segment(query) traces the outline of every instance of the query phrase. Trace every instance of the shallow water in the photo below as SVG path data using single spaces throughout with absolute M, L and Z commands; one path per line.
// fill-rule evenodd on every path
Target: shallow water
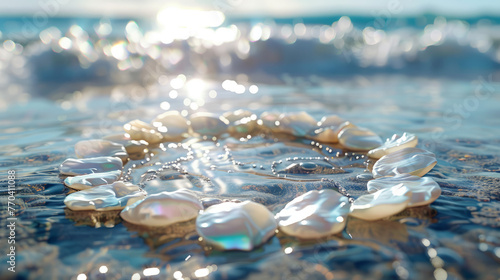
M 288 49 L 279 40 L 255 45 L 254 59 L 275 43 L 290 51 L 274 62 L 282 72 L 290 66 L 306 65 L 292 75 L 279 75 L 268 69 L 271 74 L 237 75 L 267 65 L 265 61 L 237 64 L 203 78 L 187 73 L 197 66 L 195 46 L 188 50 L 192 65 L 173 65 L 167 77 L 155 77 L 155 83 L 138 83 L 134 77 L 139 73 L 114 70 L 104 81 L 86 76 L 97 68 L 75 68 L 57 54 L 26 48 L 27 55 L 17 58 L 7 55 L 6 64 L 23 70 L 32 69 L 30 82 L 23 83 L 23 72 L 14 67 L 3 69 L 7 77 L 0 81 L 1 85 L 15 85 L 4 92 L 4 103 L 0 105 L 0 170 L 2 186 L 7 186 L 7 170 L 16 171 L 16 233 L 17 275 L 2 269 L 1 278 L 36 279 L 76 279 L 81 273 L 92 279 L 169 279 L 184 277 L 192 279 L 348 279 L 359 278 L 382 279 L 496 279 L 500 277 L 500 168 L 500 88 L 497 62 L 485 65 L 456 78 L 449 77 L 453 56 L 444 62 L 444 75 L 426 72 L 426 65 L 404 67 L 400 72 L 390 64 L 398 58 L 389 59 L 389 65 L 375 74 L 363 75 L 374 68 L 361 69 L 357 62 L 342 61 L 351 67 L 342 75 L 314 75 L 321 71 L 321 57 L 331 57 L 319 50 L 301 62 L 292 59 L 300 47 L 289 42 Z M 143 228 L 122 221 L 117 212 L 99 213 L 66 209 L 63 200 L 70 190 L 63 185 L 57 168 L 66 158 L 74 157 L 74 144 L 83 139 L 100 138 L 122 132 L 122 125 L 136 118 L 148 122 L 167 108 L 191 113 L 205 111 L 219 114 L 238 109 L 247 109 L 258 115 L 264 111 L 289 112 L 306 111 L 318 120 L 325 115 L 336 114 L 385 138 L 408 131 L 419 136 L 419 146 L 436 154 L 439 163 L 426 175 L 436 180 L 443 190 L 442 196 L 429 206 L 412 208 L 385 220 L 370 222 L 349 218 L 346 229 L 342 233 L 316 241 L 302 241 L 279 234 L 252 252 L 223 252 L 214 250 L 198 240 L 193 221 L 158 229 Z M 217 140 L 190 138 L 177 143 L 167 143 L 151 148 L 148 154 L 127 162 L 128 180 L 143 187 L 149 194 L 181 188 L 191 188 L 208 204 L 224 199 L 251 200 L 262 203 L 275 213 L 296 196 L 309 190 L 329 188 L 354 198 L 366 192 L 369 163 L 364 154 L 344 151 L 337 145 L 328 145 L 283 135 L 256 134 L 251 137 L 236 138 L 226 135 Z M 240 94 L 226 90 L 223 81 L 227 79 L 240 80 L 247 90 Z M 7 187 L 0 189 L 3 219 L 7 218 Z M 187 83 L 172 93 L 172 81 L 187 76 Z M 437 57 L 451 48 L 443 45 L 437 54 L 423 49 L 420 54 Z M 466 47 L 465 56 L 459 63 L 487 55 L 482 53 L 471 55 Z M 317 44 L 298 40 L 312 49 L 321 48 Z M 258 85 L 258 93 L 249 93 L 250 84 Z M 5 253 L 8 243 L 2 241 L 0 247 Z M 7 228 L 1 227 L 2 236 L 8 236 Z M 64 69 L 57 74 L 50 72 L 58 67 Z M 339 70 L 327 68 L 326 73 L 332 74 Z M 0 261 L 5 264 L 7 259 L 4 253 Z
M 198 239 L 192 222 L 157 230 L 148 230 L 121 221 L 116 212 L 108 213 L 76 212 L 65 209 L 63 199 L 69 191 L 63 184 L 56 167 L 65 159 L 74 156 L 73 147 L 75 142 L 84 138 L 100 138 L 113 132 L 120 132 L 120 125 L 136 116 L 147 121 L 160 111 L 157 103 L 164 99 L 161 92 L 125 110 L 106 97 L 94 96 L 79 104 L 88 110 L 63 109 L 52 101 L 40 98 L 23 105 L 10 106 L 2 114 L 2 144 L 1 173 L 15 169 L 17 185 L 16 203 L 22 207 L 17 211 L 18 277 L 31 279 L 69 278 L 85 272 L 91 279 L 129 279 L 136 273 L 143 275 L 149 267 L 158 267 L 160 275 L 150 279 L 170 277 L 177 271 L 193 279 L 209 270 L 211 279 L 322 279 L 363 277 L 427 279 L 434 276 L 440 280 L 445 273 L 452 279 L 478 278 L 495 280 L 500 274 L 498 267 L 500 252 L 499 216 L 500 212 L 498 127 L 499 89 L 496 83 L 488 83 L 496 91 L 479 102 L 477 108 L 456 127 L 442 114 L 472 95 L 475 85 L 468 81 L 382 76 L 341 81 L 321 80 L 321 85 L 305 88 L 281 85 L 267 86 L 261 83 L 258 94 L 241 94 L 237 100 L 229 93 L 207 99 L 206 107 L 215 112 L 251 107 L 254 101 L 260 105 L 252 111 L 257 113 L 272 109 L 284 112 L 305 109 L 318 119 L 323 115 L 336 114 L 373 130 L 383 137 L 405 131 L 417 134 L 421 139 L 419 146 L 436 153 L 439 163 L 427 176 L 433 177 L 443 189 L 443 195 L 430 206 L 413 208 L 383 221 L 367 222 L 351 219 L 343 233 L 315 242 L 306 242 L 279 235 L 252 252 L 222 252 L 208 249 Z M 189 187 L 203 197 L 244 200 L 249 199 L 265 204 L 275 213 L 296 195 L 312 189 L 334 188 L 354 198 L 365 192 L 367 179 L 357 176 L 365 172 L 365 158 L 360 154 L 345 153 L 337 146 L 317 145 L 309 140 L 270 137 L 266 135 L 258 135 L 244 141 L 227 136 L 217 140 L 186 139 L 193 158 L 188 157 L 185 147 L 165 143 L 163 148 L 152 149 L 148 159 L 131 161 L 125 166 L 132 169 L 130 181 L 142 184 L 148 193 Z M 317 167 L 308 174 L 289 166 L 301 161 Z M 158 171 L 161 166 L 180 158 L 180 162 Z M 108 267 L 108 274 L 99 274 L 100 266 Z M 3 188 L 2 204 L 5 208 L 6 196 Z M 338 172 L 325 172 L 335 166 Z M 13 276 L 3 271 L 4 276 Z

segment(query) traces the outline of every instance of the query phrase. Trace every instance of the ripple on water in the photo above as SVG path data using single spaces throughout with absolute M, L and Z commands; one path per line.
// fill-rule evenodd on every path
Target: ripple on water
M 99 278 L 98 268 L 105 263 L 111 271 L 120 271 L 117 261 L 126 255 L 130 267 L 125 268 L 128 276 L 165 261 L 173 268 L 167 274 L 161 267 L 161 276 L 171 277 L 173 272 L 182 270 L 185 276 L 203 267 L 215 268 L 211 276 L 222 278 L 228 275 L 238 278 L 279 279 L 283 271 L 288 276 L 325 278 L 331 270 L 340 278 L 397 278 L 396 272 L 405 269 L 410 273 L 433 277 L 434 268 L 427 253 L 435 249 L 450 277 L 485 278 L 499 272 L 491 269 L 497 266 L 499 242 L 498 229 L 498 140 L 468 139 L 470 124 L 464 123 L 463 130 L 453 132 L 457 137 L 446 138 L 446 134 L 435 143 L 429 142 L 431 135 L 425 131 L 430 125 L 425 120 L 429 101 L 412 103 L 412 117 L 402 113 L 409 105 L 404 89 L 409 84 L 417 90 L 422 90 L 422 81 L 404 80 L 393 86 L 399 95 L 386 93 L 387 85 L 370 79 L 371 86 L 359 89 L 359 96 L 338 93 L 349 112 L 339 106 L 338 101 L 324 100 L 324 111 L 337 109 L 346 116 L 368 116 L 375 132 L 387 136 L 399 129 L 422 132 L 417 134 L 422 137 L 420 146 L 435 153 L 440 163 L 426 176 L 432 177 L 443 188 L 443 195 L 430 206 L 408 209 L 386 220 L 369 222 L 350 219 L 343 234 L 313 243 L 303 243 L 281 236 L 274 237 L 260 249 L 245 254 L 206 252 L 194 230 L 194 223 L 153 231 L 123 222 L 115 212 L 72 211 L 63 208 L 63 200 L 68 190 L 57 175 L 57 165 L 73 155 L 74 143 L 96 131 L 99 126 L 96 116 L 105 116 L 112 105 L 104 103 L 106 114 L 87 115 L 76 122 L 44 122 L 69 113 L 45 107 L 43 111 L 31 115 L 37 108 L 18 108 L 30 126 L 50 123 L 27 132 L 9 134 L 12 138 L 4 148 L 0 165 L 4 174 L 9 168 L 18 171 L 18 194 L 15 202 L 19 205 L 18 217 L 23 223 L 17 232 L 22 255 L 21 268 L 26 271 L 44 271 L 43 277 L 47 279 L 74 275 L 75 271 L 85 271 L 89 278 Z M 310 190 L 343 188 L 355 198 L 366 192 L 366 160 L 361 154 L 345 153 L 339 146 L 283 137 L 254 136 L 244 141 L 232 137 L 211 141 L 188 139 L 154 146 L 140 159 L 135 158 L 125 165 L 124 172 L 133 184 L 141 183 L 149 193 L 189 188 L 202 198 L 205 206 L 217 204 L 225 199 L 251 200 L 262 203 L 275 213 L 295 197 Z M 302 106 L 312 98 L 307 94 L 290 97 L 289 90 L 274 94 L 275 100 L 293 101 Z M 376 99 L 388 94 L 399 109 L 387 116 L 386 106 L 374 106 Z M 353 83 L 313 89 L 323 92 L 357 86 Z M 445 106 L 461 100 L 453 99 L 442 92 Z M 423 246 L 422 237 L 431 238 L 430 247 Z M 364 105 L 358 106 L 361 99 L 373 110 L 368 113 Z M 6 206 L 5 192 L 1 192 L 1 206 Z M 220 108 L 218 104 L 207 104 L 207 109 Z M 437 80 L 447 88 L 453 82 Z M 272 172 L 272 162 L 276 162 L 277 175 Z M 475 114 L 485 118 L 484 112 L 478 110 Z M 454 88 L 468 88 L 459 82 Z M 446 127 L 441 123 L 435 123 L 436 128 Z M 334 166 L 338 173 L 329 173 Z M 493 97 L 488 103 L 498 103 Z M 447 107 L 435 107 L 443 112 Z M 5 125 L 12 127 L 17 123 L 12 122 Z M 479 132 L 476 138 L 485 136 Z M 90 266 L 88 259 L 95 260 Z

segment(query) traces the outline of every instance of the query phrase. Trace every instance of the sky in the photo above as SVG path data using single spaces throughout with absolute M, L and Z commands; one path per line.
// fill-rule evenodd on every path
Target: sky
M 20 0 L 16 1 L 0 1 L 0 15 L 7 16 L 48 14 L 52 17 L 78 16 L 117 17 L 136 17 L 156 15 L 159 10 L 169 6 L 184 8 L 212 10 L 222 10 L 228 17 L 247 16 L 255 16 L 288 17 L 335 14 L 362 15 L 374 16 L 381 15 L 413 15 L 428 12 L 447 16 L 470 16 L 487 15 L 500 16 L 500 1 L 496 0 L 141 0 Z

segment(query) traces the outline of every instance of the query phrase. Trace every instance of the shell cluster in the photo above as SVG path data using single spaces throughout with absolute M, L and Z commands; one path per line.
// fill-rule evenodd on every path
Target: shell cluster
M 104 140 L 87 140 L 78 142 L 75 146 L 75 153 L 79 159 L 68 159 L 59 166 L 60 173 L 69 176 L 63 180 L 67 186 L 78 191 L 68 195 L 64 201 L 68 208 L 75 211 L 84 210 L 106 211 L 111 210 L 121 210 L 120 217 L 129 223 L 149 227 L 166 226 L 195 219 L 197 232 L 206 243 L 223 250 L 251 250 L 269 240 L 278 230 L 284 234 L 302 239 L 322 238 L 343 231 L 350 216 L 355 219 L 372 221 L 389 217 L 407 208 L 430 204 L 442 194 L 439 186 L 431 177 L 421 177 L 433 168 L 437 161 L 433 153 L 415 147 L 418 142 L 417 136 L 409 133 L 393 136 L 384 143 L 380 137 L 371 130 L 357 126 L 337 116 L 329 116 L 317 121 L 307 113 L 282 114 L 266 112 L 258 117 L 250 111 L 239 110 L 222 116 L 206 113 L 197 113 L 186 119 L 174 110 L 157 116 L 150 124 L 136 119 L 124 125 L 124 135 L 108 137 Z M 312 190 L 297 197 L 288 203 L 275 215 L 263 205 L 251 201 L 214 203 L 203 206 L 208 198 L 199 198 L 195 192 L 186 189 L 149 195 L 138 186 L 125 182 L 122 175 L 123 163 L 135 154 L 147 151 L 147 146 L 191 136 L 215 138 L 227 133 L 231 135 L 249 134 L 257 131 L 287 134 L 326 143 L 337 143 L 347 150 L 365 152 L 373 159 L 377 159 L 372 170 L 373 179 L 367 183 L 367 193 L 352 201 L 345 196 L 333 190 Z M 304 163 L 296 168 L 317 170 L 315 163 Z

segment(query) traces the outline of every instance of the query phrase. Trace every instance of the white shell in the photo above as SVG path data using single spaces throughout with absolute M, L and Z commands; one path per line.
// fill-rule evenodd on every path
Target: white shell
M 281 118 L 280 114 L 271 112 L 263 112 L 260 116 L 259 118 L 262 125 L 268 128 L 272 131 L 278 131 L 279 129 L 278 127 L 280 118 Z
M 244 118 L 250 117 L 254 114 L 251 111 L 239 109 L 239 110 L 227 112 L 222 115 L 231 123 L 233 123 Z
M 392 153 L 405 148 L 411 147 L 415 147 L 418 142 L 418 137 L 414 134 L 406 133 L 406 131 L 403 135 L 399 136 L 395 133 L 389 140 L 388 138 L 383 145 L 368 152 L 368 156 L 374 158 L 380 158 L 385 155 Z
M 106 140 L 95 139 L 93 140 L 86 140 L 80 141 L 75 144 L 75 153 L 78 158 L 102 157 L 106 156 L 113 157 L 117 157 L 125 161 L 128 159 L 128 155 L 123 145 Z
M 277 227 L 277 223 L 272 214 L 265 206 L 251 201 L 246 201 L 241 203 L 227 202 L 211 206 L 199 215 L 196 221 L 196 227 L 199 235 L 205 239 L 208 243 L 225 250 L 251 250 L 255 247 L 265 242 L 274 235 Z
M 382 139 L 372 131 L 364 128 L 345 128 L 339 133 L 338 138 L 339 143 L 344 147 L 350 150 L 357 151 L 367 151 L 382 145 Z
M 190 120 L 190 126 L 193 132 L 200 135 L 207 136 L 217 136 L 226 132 L 228 127 L 229 121 L 223 117 L 215 114 L 202 112 L 191 115 Z
M 64 201 L 67 207 L 74 211 L 85 210 L 107 211 L 114 210 L 120 210 L 133 203 L 144 198 L 147 195 L 146 192 L 135 185 L 119 181 L 112 184 L 99 186 L 69 194 Z
M 186 189 L 182 189 L 174 192 L 163 192 L 151 195 L 145 199 L 125 208 L 120 214 L 123 219 L 130 223 L 147 226 L 165 226 L 176 223 L 193 219 L 198 215 L 199 211 L 203 209 L 203 205 L 194 194 L 194 193 Z
M 149 143 L 153 144 L 162 142 L 163 136 L 158 132 L 157 132 L 155 127 L 145 122 L 136 119 L 131 121 L 123 126 L 125 132 L 129 135 L 132 140 L 144 140 Z
M 428 151 L 417 148 L 407 148 L 400 150 L 382 157 L 374 164 L 372 173 L 375 178 L 390 176 L 394 176 L 398 174 L 404 174 L 406 173 L 417 176 L 423 176 L 435 166 L 437 162 L 435 155 Z
M 412 191 L 412 195 L 408 207 L 414 207 L 418 206 L 427 205 L 435 201 L 441 194 L 441 188 L 432 178 L 428 177 L 423 177 L 415 176 L 408 174 L 399 174 L 393 177 L 384 177 L 372 180 L 367 183 L 367 188 L 369 192 L 373 192 L 400 184 L 402 184 L 407 187 Z
M 345 121 L 337 125 L 335 125 L 325 126 L 321 125 L 308 133 L 307 138 L 310 139 L 325 143 L 337 143 L 338 141 L 338 135 L 343 129 L 350 128 L 355 128 L 356 126 L 348 121 Z
M 318 123 L 318 127 L 325 127 L 338 126 L 346 121 L 347 120 L 345 120 L 341 118 L 336 115 L 331 115 L 329 116 L 324 116 Z
M 246 110 L 240 110 L 242 109 L 231 112 L 227 112 L 222 115 L 229 121 L 228 133 L 239 133 L 246 134 L 251 132 L 256 129 L 257 125 L 257 116 L 251 112 Z
M 187 136 L 189 132 L 189 126 L 186 118 L 185 118 L 177 111 L 168 111 L 157 116 L 153 121 L 153 125 L 162 135 L 165 140 L 177 139 L 183 137 Z
M 279 120 L 279 130 L 286 133 L 301 137 L 306 135 L 311 129 L 317 125 L 317 121 L 311 116 L 307 113 L 302 111 L 302 112 L 291 114 L 287 114 Z
M 364 195 L 361 196 L 352 203 L 350 215 L 357 218 L 370 221 L 376 220 L 388 217 L 398 213 L 405 209 L 409 202 L 411 197 L 411 193 L 410 189 L 402 184 L 401 184 L 388 188 L 382 189 L 373 193 Z
M 121 170 L 116 170 L 118 171 L 113 171 L 101 173 L 96 173 L 72 177 L 68 177 L 64 180 L 64 184 L 69 187 L 73 189 L 80 190 L 87 189 L 101 185 L 110 184 L 116 181 L 120 178 L 121 174 Z
M 319 238 L 340 232 L 344 229 L 346 222 L 346 217 L 350 210 L 350 205 L 348 198 L 332 190 L 326 190 L 317 191 L 317 190 L 310 191 L 294 199 L 286 205 L 284 209 L 279 212 L 275 217 L 281 231 L 288 235 L 306 239 Z
M 114 135 L 110 135 L 103 138 L 104 140 L 108 140 L 117 143 L 122 144 L 125 148 L 128 154 L 142 153 L 147 152 L 149 143 L 147 141 L 143 140 L 131 140 L 128 134 L 116 134 Z
M 107 172 L 112 171 L 122 170 L 123 164 L 122 160 L 116 157 L 94 157 L 96 158 L 75 159 L 71 158 L 67 159 L 59 166 L 59 170 L 61 174 L 70 175 L 72 176 L 77 175 L 83 175 L 87 174 Z

